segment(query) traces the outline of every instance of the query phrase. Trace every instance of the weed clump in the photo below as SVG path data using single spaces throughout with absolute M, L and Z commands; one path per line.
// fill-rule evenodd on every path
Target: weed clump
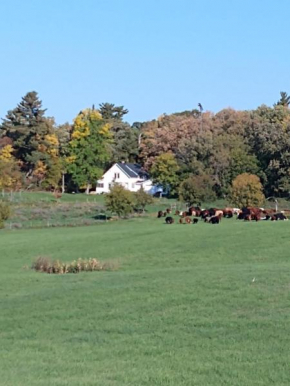
M 57 260 L 52 260 L 47 257 L 39 256 L 33 263 L 31 268 L 39 272 L 43 272 L 51 274 L 55 274 L 78 273 L 82 272 L 103 271 L 110 271 L 118 269 L 116 263 L 110 262 L 102 262 L 94 258 L 86 259 L 78 259 L 68 263 Z

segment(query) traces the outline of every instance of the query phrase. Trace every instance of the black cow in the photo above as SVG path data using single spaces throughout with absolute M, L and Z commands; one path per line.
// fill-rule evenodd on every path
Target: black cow
M 287 220 L 286 216 L 282 213 L 277 213 L 273 215 L 271 219 L 273 221 L 283 220 Z
M 198 218 L 194 218 L 192 222 L 194 223 L 192 224 L 197 224 L 199 220 Z
M 173 224 L 174 223 L 174 219 L 170 216 L 166 217 L 165 220 L 166 224 Z
M 210 223 L 215 224 L 219 224 L 220 222 L 220 217 L 218 216 L 214 216 L 210 218 L 209 221 Z

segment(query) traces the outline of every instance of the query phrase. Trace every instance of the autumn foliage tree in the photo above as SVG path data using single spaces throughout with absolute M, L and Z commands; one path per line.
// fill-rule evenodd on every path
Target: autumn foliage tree
M 171 153 L 164 153 L 157 157 L 156 158 L 150 170 L 150 173 L 154 183 L 161 185 L 165 189 L 170 188 L 171 193 L 175 193 L 178 183 L 178 179 L 177 172 L 179 171 L 179 167 L 176 160 L 174 155 Z
M 13 151 L 13 147 L 9 144 L 8 144 L 0 148 L 0 189 L 13 189 L 21 187 L 21 175 L 16 159 L 12 156 Z
M 40 187 L 51 169 L 57 161 L 58 155 L 58 140 L 55 134 L 54 119 L 45 117 L 45 109 L 42 108 L 42 103 L 35 91 L 27 93 L 16 107 L 8 112 L 0 128 L 0 137 L 9 139 L 13 150 L 12 153 L 25 176 L 29 185 L 32 183 Z
M 233 182 L 232 181 L 232 186 L 230 196 L 231 202 L 239 207 L 257 206 L 261 205 L 264 201 L 265 197 L 263 193 L 263 188 L 259 178 L 255 175 L 244 173 L 235 178 Z
M 102 176 L 105 166 L 110 159 L 110 150 L 111 136 L 109 124 L 104 121 L 100 113 L 96 110 L 91 109 L 87 109 L 77 114 L 79 115 L 75 118 L 68 150 L 67 165 L 68 170 L 71 174 L 74 181 L 79 187 L 86 187 L 86 192 L 89 192 L 90 185 L 97 181 Z

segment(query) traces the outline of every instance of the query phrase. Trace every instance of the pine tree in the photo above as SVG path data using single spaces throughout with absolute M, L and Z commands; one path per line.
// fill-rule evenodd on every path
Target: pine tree
M 44 116 L 46 110 L 42 108 L 42 102 L 40 101 L 36 92 L 32 91 L 27 93 L 22 99 L 15 109 L 8 111 L 6 117 L 3 121 L 1 128 L 1 137 L 6 137 L 12 140 L 15 158 L 20 162 L 22 171 L 28 176 L 32 174 L 36 164 L 41 160 L 47 159 L 48 155 L 44 153 L 47 146 L 46 136 L 53 135 L 53 121 Z
M 99 105 L 99 111 L 101 114 L 103 119 L 109 120 L 112 119 L 120 120 L 122 121 L 124 114 L 125 116 L 128 112 L 128 110 L 123 108 L 125 107 L 123 106 L 115 106 L 114 104 L 108 103 L 103 103 Z

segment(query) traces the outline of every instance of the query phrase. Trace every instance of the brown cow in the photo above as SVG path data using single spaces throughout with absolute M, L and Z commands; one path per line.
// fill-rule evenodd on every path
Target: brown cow
M 163 215 L 163 211 L 158 211 L 157 218 L 161 218 Z
M 189 224 L 191 223 L 191 219 L 189 217 L 185 217 L 185 221 L 188 225 Z

